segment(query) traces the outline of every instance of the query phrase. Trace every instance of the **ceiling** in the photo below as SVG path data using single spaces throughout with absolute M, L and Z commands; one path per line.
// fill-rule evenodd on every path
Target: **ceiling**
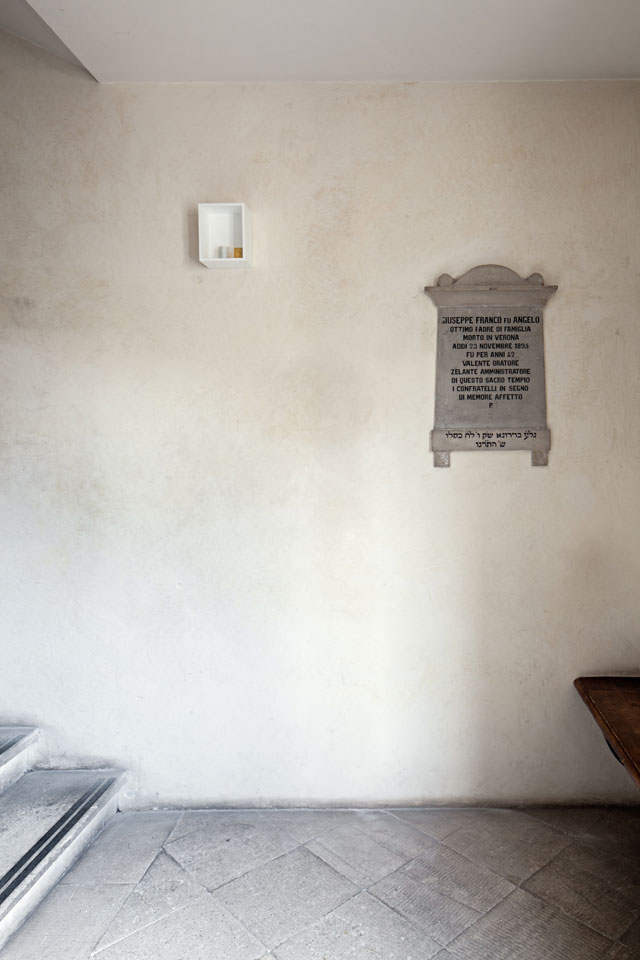
M 520 81 L 640 77 L 640 0 L 269 0 L 29 0 L 0 0 L 0 26 L 63 57 L 77 60 L 100 82 L 153 81 L 183 82 L 238 81 Z

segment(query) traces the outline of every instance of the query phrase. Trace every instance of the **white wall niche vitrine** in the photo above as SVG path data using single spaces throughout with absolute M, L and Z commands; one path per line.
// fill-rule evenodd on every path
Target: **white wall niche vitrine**
M 198 208 L 199 248 L 199 260 L 207 268 L 250 267 L 252 254 L 252 232 L 250 211 L 244 203 L 199 203 Z

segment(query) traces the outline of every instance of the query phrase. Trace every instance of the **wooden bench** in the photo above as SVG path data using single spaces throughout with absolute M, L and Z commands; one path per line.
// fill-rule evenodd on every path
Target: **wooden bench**
M 573 682 L 600 727 L 609 746 L 616 757 L 625 767 L 638 786 L 640 786 L 640 677 L 603 677 L 580 677 Z

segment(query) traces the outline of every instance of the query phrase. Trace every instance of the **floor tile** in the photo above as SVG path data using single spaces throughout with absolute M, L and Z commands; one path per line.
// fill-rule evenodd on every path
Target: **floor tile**
M 547 863 L 570 842 L 570 837 L 520 812 L 511 810 L 489 810 L 476 820 L 458 830 L 442 842 L 478 863 L 485 865 L 497 873 L 516 884 L 526 879 Z
M 393 815 L 383 811 L 356 811 L 355 826 L 370 837 L 394 853 L 409 860 L 430 849 L 434 846 L 435 841 L 424 833 Z
M 86 853 L 63 879 L 60 883 L 137 883 L 145 872 L 162 847 L 163 842 L 178 819 L 179 813 L 153 812 L 119 813 L 107 825 L 104 831 Z
M 619 938 L 624 944 L 637 952 L 639 959 L 640 957 L 640 920 L 638 920 Z
M 425 833 L 432 838 L 439 840 L 443 839 L 462 827 L 476 820 L 483 810 L 468 808 L 420 808 L 395 808 L 389 812 Z
M 201 813 L 187 814 L 181 821 L 178 828 L 183 832 L 178 839 L 169 839 L 164 849 L 200 883 L 213 890 L 271 861 L 298 846 L 298 841 L 276 821 L 252 811 L 247 813 L 231 814 L 220 817 Z
M 584 837 L 574 841 L 546 866 L 524 884 L 524 889 L 558 907 L 565 913 L 614 940 L 621 936 L 640 915 L 640 866 L 635 867 L 626 855 L 623 847 L 609 844 L 595 837 Z
M 328 831 L 340 826 L 344 826 L 356 819 L 356 813 L 351 810 L 268 810 L 263 813 L 264 817 L 286 831 L 300 843 L 305 843 L 319 837 Z
M 614 808 L 592 828 L 591 832 L 595 835 L 608 842 L 618 843 L 624 845 L 629 854 L 633 854 L 636 858 L 640 859 L 640 807 L 628 807 L 626 808 Z
M 305 848 L 299 848 L 229 883 L 213 895 L 240 920 L 270 949 L 298 933 L 308 924 L 316 920 L 356 893 L 357 888 Z
M 639 960 L 640 954 L 636 951 L 629 948 L 623 944 L 617 943 L 612 946 L 609 952 L 606 953 L 604 960 Z
M 185 811 L 182 815 L 168 839 L 170 843 L 194 831 L 199 823 L 216 821 L 223 822 L 244 822 L 270 830 L 279 830 L 287 833 L 301 844 L 314 839 L 329 830 L 355 819 L 358 812 L 354 810 L 310 809 L 250 809 L 240 810 L 232 809 Z
M 611 946 L 611 942 L 597 933 L 567 917 L 551 906 L 521 890 L 516 890 L 510 896 L 458 937 L 447 949 L 456 960 L 602 960 Z
M 427 934 L 443 946 L 447 944 L 462 931 L 515 889 L 510 882 L 487 869 L 472 862 L 444 845 L 438 844 L 390 876 L 370 888 L 370 892 L 403 915 L 423 928 Z
M 608 808 L 600 806 L 569 806 L 563 807 L 538 806 L 534 807 L 524 807 L 521 812 L 525 813 L 560 831 L 573 836 L 579 836 L 589 832 L 594 826 L 606 816 Z
M 440 946 L 413 925 L 366 893 L 362 893 L 310 926 L 274 951 L 276 960 L 349 960 L 356 956 L 368 960 L 429 960 L 440 951 Z
M 167 845 L 194 832 L 206 823 L 214 823 L 243 818 L 252 818 L 256 821 L 260 819 L 260 811 L 212 810 L 191 810 L 180 812 L 177 822 L 165 841 Z
M 121 884 L 101 884 L 92 886 L 58 885 L 10 940 L 1 951 L 2 960 L 87 960 L 92 949 L 134 887 Z
M 323 834 L 320 838 L 306 845 L 311 851 L 353 882 L 363 887 L 375 882 L 388 875 L 407 862 L 407 857 L 395 853 L 364 832 L 354 827 L 349 823 Z
M 191 879 L 187 873 L 165 853 L 160 853 L 121 908 L 95 949 L 96 953 L 153 923 L 186 906 L 196 898 L 207 895 L 205 888 Z
M 265 954 L 265 946 L 254 937 L 209 894 L 189 905 L 148 926 L 100 952 L 95 960 L 258 960 Z

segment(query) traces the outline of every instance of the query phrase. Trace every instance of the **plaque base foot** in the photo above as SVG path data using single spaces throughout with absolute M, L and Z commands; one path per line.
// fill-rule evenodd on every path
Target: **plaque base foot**
M 441 451 L 437 452 L 434 452 L 434 467 L 450 467 L 450 453 L 447 451 Z
M 531 466 L 548 466 L 548 451 L 535 451 L 535 450 L 531 452 Z

